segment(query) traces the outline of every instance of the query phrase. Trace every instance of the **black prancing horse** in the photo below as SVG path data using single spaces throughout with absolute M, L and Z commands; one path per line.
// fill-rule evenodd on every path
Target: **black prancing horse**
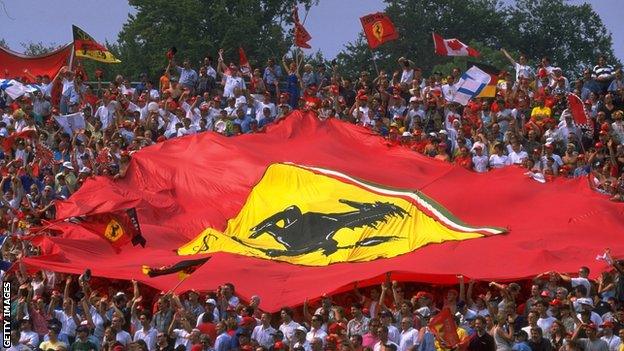
M 357 210 L 341 213 L 325 213 L 309 212 L 302 214 L 300 209 L 296 205 L 290 206 L 284 210 L 267 218 L 252 228 L 249 238 L 254 239 L 264 234 L 268 234 L 285 247 L 285 249 L 263 249 L 252 246 L 235 237 L 233 239 L 246 246 L 262 251 L 269 257 L 294 256 L 315 252 L 320 250 L 324 256 L 328 256 L 340 249 L 345 249 L 357 247 L 375 246 L 399 238 L 395 236 L 375 236 L 359 241 L 352 245 L 338 246 L 338 242 L 333 238 L 340 229 L 347 228 L 352 229 L 366 227 L 377 229 L 377 224 L 386 223 L 391 217 L 398 217 L 403 218 L 410 215 L 399 206 L 387 202 L 361 203 L 340 198 L 339 202 L 346 204 Z

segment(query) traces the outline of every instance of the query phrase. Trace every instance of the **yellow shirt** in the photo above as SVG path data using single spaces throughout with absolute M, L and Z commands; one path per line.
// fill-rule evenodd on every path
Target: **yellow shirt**
M 59 350 L 62 345 L 66 350 L 67 348 L 67 346 L 62 342 L 58 340 L 57 341 L 56 343 L 52 343 L 52 342 L 48 340 L 41 343 L 39 347 L 40 349 L 45 351 L 51 349 L 55 350 Z
M 624 343 L 622 343 L 619 348 L 619 351 L 624 351 Z
M 459 338 L 460 342 L 465 338 L 469 336 L 468 335 L 465 329 L 461 328 L 458 327 L 456 331 Z M 436 338 L 435 342 L 435 345 L 436 351 L 448 351 L 451 349 L 442 348 L 440 345 L 439 341 Z M 621 351 L 623 350 L 618 350 Z
M 532 109 L 531 116 L 531 118 L 535 120 L 536 122 L 541 121 L 551 116 L 551 110 L 550 108 L 546 106 L 542 107 L 537 106 Z

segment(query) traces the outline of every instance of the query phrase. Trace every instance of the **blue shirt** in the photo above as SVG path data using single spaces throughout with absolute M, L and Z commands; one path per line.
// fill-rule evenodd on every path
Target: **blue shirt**
M 267 85 L 273 85 L 275 81 L 280 79 L 282 75 L 282 71 L 280 66 L 279 65 L 275 65 L 274 67 L 273 65 L 273 72 L 268 68 L 270 67 L 266 67 L 263 74 L 263 79 Z
M 197 72 L 192 69 L 186 69 L 182 67 L 178 66 L 176 68 L 180 76 L 179 79 L 179 83 L 186 87 L 194 87 L 196 84 L 199 78 Z
M 418 348 L 418 351 L 434 351 L 436 350 L 435 343 L 435 339 L 434 335 L 430 332 L 426 331 L 423 336 L 423 339 L 421 343 Z
M 530 351 L 532 350 L 528 345 L 526 342 L 517 342 L 513 345 L 512 350 L 515 351 Z
M 232 337 L 231 337 L 226 333 L 222 333 L 217 336 L 215 341 L 214 348 L 215 351 L 228 351 L 231 349 Z

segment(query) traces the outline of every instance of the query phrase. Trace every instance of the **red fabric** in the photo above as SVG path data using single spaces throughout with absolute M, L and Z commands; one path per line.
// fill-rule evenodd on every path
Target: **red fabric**
M 312 48 L 308 43 L 309 40 L 311 40 L 311 36 L 300 21 L 299 19 L 297 6 L 293 11 L 294 33 L 294 42 L 295 46 L 305 48 Z
M 428 325 L 431 330 L 438 339 L 443 341 L 448 346 L 454 346 L 458 344 L 460 340 L 457 331 L 457 327 L 453 317 L 449 309 L 445 307 L 441 312 L 433 317 L 430 321 Z
M 367 15 L 360 18 L 361 23 L 370 48 L 373 49 L 389 41 L 396 40 L 400 37 L 392 21 L 385 13 L 376 13 Z
M 572 115 L 576 124 L 588 126 L 589 124 L 587 115 L 585 110 L 584 105 L 580 98 L 576 95 L 570 92 L 567 96 L 569 110 Z
M 442 56 L 446 56 L 447 54 L 446 46 L 443 38 L 439 34 L 433 33 L 434 47 L 435 53 L 438 55 Z
M 141 234 L 133 225 L 132 220 L 125 210 L 110 212 L 99 214 L 88 215 L 79 225 L 91 232 L 101 237 L 110 242 L 111 246 L 116 249 L 120 248 L 131 242 L 134 237 Z M 118 237 L 109 239 L 104 236 L 108 226 L 114 221 L 117 226 L 115 230 Z
M 175 274 L 151 278 L 141 273 L 142 265 L 157 267 L 174 264 L 181 260 L 173 251 L 193 239 L 205 228 L 225 229 L 228 220 L 236 216 L 246 201 L 251 188 L 261 179 L 268 165 L 279 162 L 289 162 L 332 169 L 371 182 L 397 188 L 419 190 L 468 223 L 509 228 L 509 233 L 477 239 L 428 245 L 401 256 L 360 263 L 337 263 L 327 267 L 300 266 L 227 253 L 217 253 L 181 284 L 177 293 L 190 289 L 210 290 L 226 282 L 234 283 L 238 296 L 247 301 L 254 293 L 262 297 L 262 310 L 278 311 L 280 306 L 301 304 L 305 298 L 351 290 L 353 281 L 359 281 L 360 288 L 384 282 L 386 272 L 393 271 L 392 280 L 426 282 L 438 284 L 457 284 L 456 274 L 462 274 L 469 279 L 504 281 L 529 278 L 545 271 L 576 272 L 580 265 L 587 265 L 595 276 L 609 267 L 594 259 L 608 245 L 615 257 L 624 256 L 624 241 L 612 239 L 624 232 L 624 223 L 621 219 L 624 204 L 611 202 L 606 197 L 589 189 L 586 179 L 555 178 L 552 182 L 541 184 L 524 175 L 524 169 L 512 166 L 480 174 L 423 156 L 401 146 L 387 147 L 385 140 L 367 129 L 333 119 L 321 122 L 313 112 L 295 111 L 283 120 L 267 127 L 265 134 L 249 134 L 228 138 L 215 133 L 204 133 L 177 138 L 145 148 L 133 154 L 125 179 L 116 180 L 100 177 L 90 179 L 68 200 L 57 204 L 59 218 L 106 212 L 136 207 L 147 246 L 143 248 L 126 245 L 117 256 L 106 240 L 74 224 L 64 224 L 62 238 L 49 238 L 60 248 L 61 256 L 40 256 L 23 259 L 26 265 L 61 272 L 81 273 L 91 267 L 92 275 L 118 279 L 134 279 L 166 292 L 180 282 Z
M 242 47 L 239 47 L 239 65 L 241 69 L 242 72 L 246 74 L 250 74 L 251 72 L 251 67 L 248 60 L 244 50 Z
M 9 152 L 14 146 L 16 140 L 21 138 L 22 139 L 27 139 L 36 138 L 37 134 L 36 130 L 32 129 L 28 129 L 21 132 L 15 132 L 10 135 L 3 140 L 2 145 L 5 152 Z
M 478 57 L 481 55 L 478 51 L 455 38 L 449 39 L 445 39 L 438 34 L 432 32 L 434 44 L 434 50 L 437 55 L 444 56 L 463 56 Z M 466 50 L 462 55 L 455 52 L 465 48 Z M 495 77 L 495 81 L 499 78 Z M 451 49 L 450 53 L 448 49 Z
M 9 50 L 5 48 L 0 47 L 0 60 L 2 68 L 2 74 L 9 78 L 24 77 L 24 69 L 28 69 L 29 73 L 35 76 L 40 75 L 49 75 L 52 80 L 55 77 L 61 67 L 67 64 L 72 51 L 72 45 L 69 44 L 57 50 L 40 56 L 26 56 Z M 5 75 L 4 71 L 8 71 L 8 75 Z

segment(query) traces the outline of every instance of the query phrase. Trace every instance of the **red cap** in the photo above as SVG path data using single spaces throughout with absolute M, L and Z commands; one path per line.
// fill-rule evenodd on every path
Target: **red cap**
M 604 146 L 603 143 L 599 142 L 598 141 L 595 145 L 595 148 L 599 149 L 603 147 Z
M 554 299 L 548 303 L 550 304 L 548 305 L 555 307 L 561 306 L 562 305 L 562 301 L 558 299 Z
M 191 351 L 202 351 L 202 345 L 200 344 L 196 344 L 192 346 Z
M 588 328 L 592 329 L 597 330 L 597 328 L 596 323 L 595 325 L 592 321 L 592 323 L 585 324 L 585 327 Z
M 601 328 L 614 328 L 614 323 L 612 321 L 608 320 L 604 322 L 601 326 Z
M 280 349 L 284 349 L 285 347 L 284 348 L 284 343 L 280 341 L 278 341 L 274 343 L 273 348 L 277 350 Z

